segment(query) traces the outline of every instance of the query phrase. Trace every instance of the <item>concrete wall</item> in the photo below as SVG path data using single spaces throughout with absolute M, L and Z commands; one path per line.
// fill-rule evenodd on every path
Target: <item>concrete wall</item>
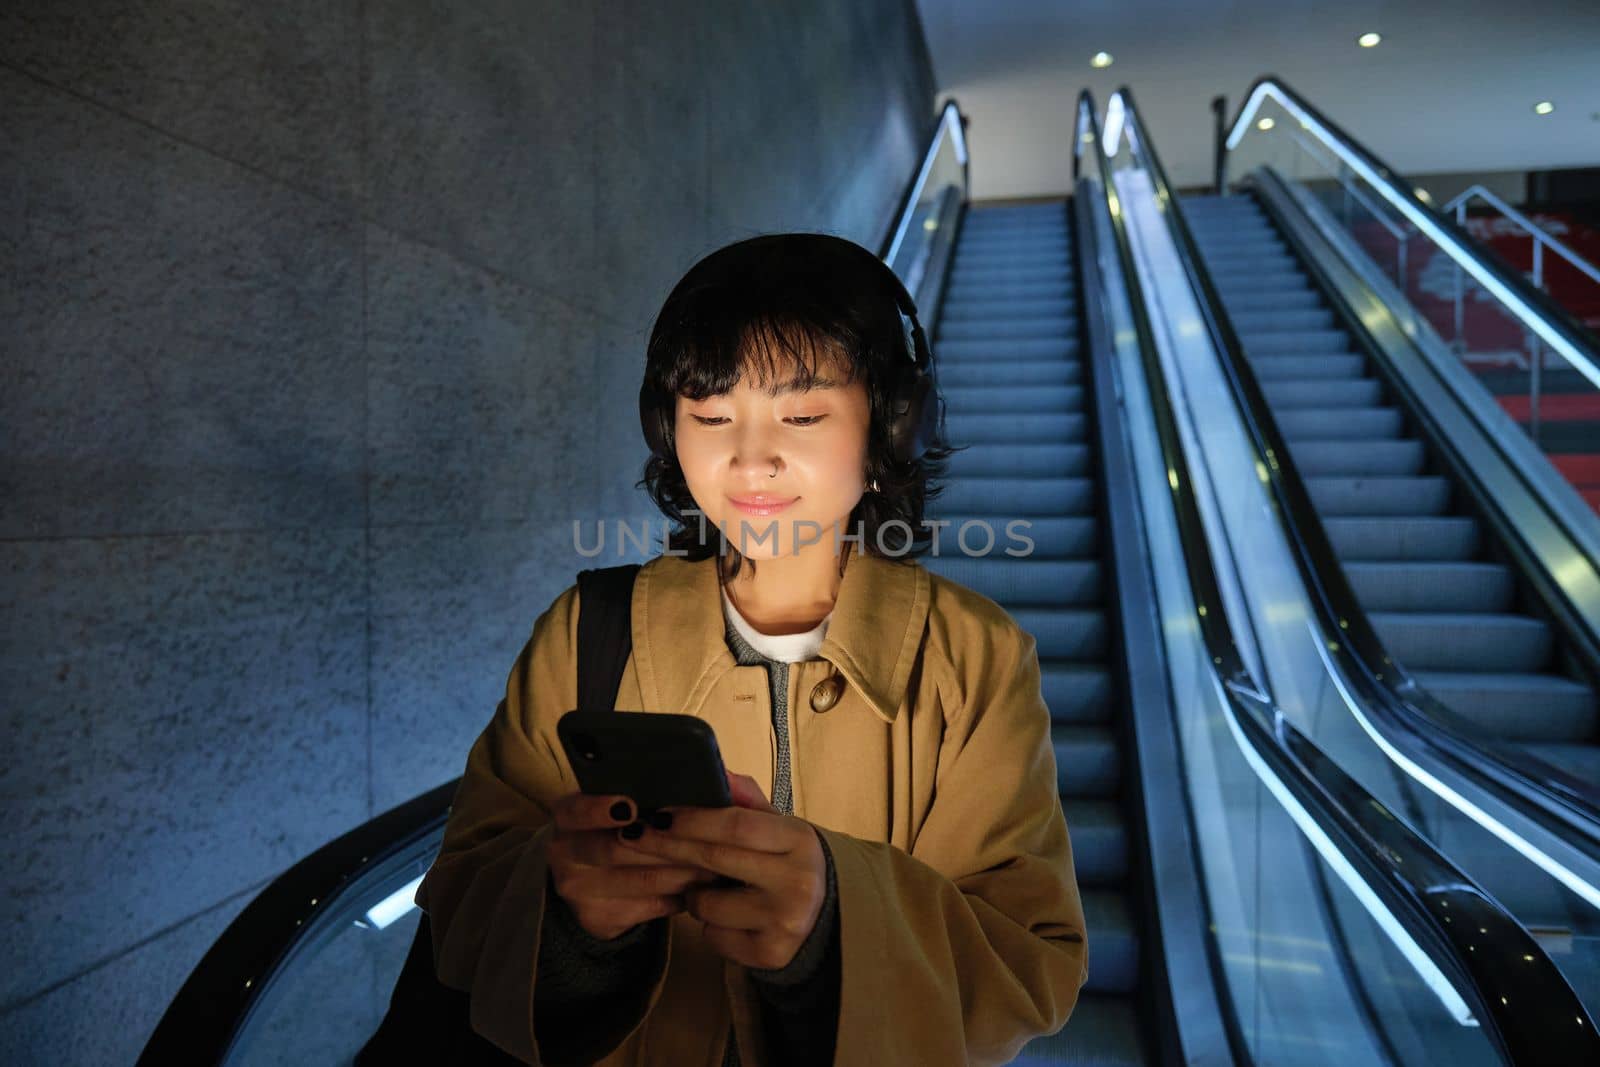
M 935 81 L 911 0 L 425 3 L 193 0 L 146 4 L 8 4 L 0 14 L 0 339 L 0 551 L 3 555 L 4 810 L 8 826 L 0 978 L 0 1062 L 62 1065 L 130 1063 L 201 953 L 267 882 L 323 842 L 458 773 L 538 612 L 591 561 L 573 551 L 571 521 L 653 514 L 633 487 L 646 457 L 635 414 L 646 332 L 669 287 L 698 256 L 745 235 L 789 229 L 830 230 L 874 246 L 932 128 Z

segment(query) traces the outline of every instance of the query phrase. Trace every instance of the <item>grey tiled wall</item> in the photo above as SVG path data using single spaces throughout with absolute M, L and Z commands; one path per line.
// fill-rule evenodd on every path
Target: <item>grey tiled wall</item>
M 0 7 L 0 553 L 4 578 L 0 652 L 7 862 L 0 877 L 0 1063 L 131 1064 L 171 997 L 204 951 L 264 884 L 322 843 L 458 773 L 538 612 L 587 565 L 570 547 L 573 519 L 648 518 L 635 399 L 648 328 L 669 286 L 701 255 L 740 237 L 792 228 L 835 232 L 875 246 L 933 121 L 934 80 L 911 0 L 799 2 L 443 2 L 170 0 L 155 4 L 58 0 Z M 381 1002 L 390 980 L 380 967 L 350 980 Z

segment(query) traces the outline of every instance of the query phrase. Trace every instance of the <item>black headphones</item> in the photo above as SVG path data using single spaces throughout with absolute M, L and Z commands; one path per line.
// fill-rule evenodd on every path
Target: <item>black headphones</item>
M 898 276 L 882 259 L 856 243 L 834 235 L 802 232 L 764 235 L 732 244 L 705 257 L 684 278 L 694 277 L 718 257 L 752 244 L 783 245 L 783 253 L 816 261 L 833 254 L 854 257 L 864 265 L 869 262 L 893 294 L 906 334 L 907 371 L 897 378 L 891 394 L 890 441 L 893 460 L 901 465 L 921 458 L 932 445 L 944 418 L 944 401 L 938 390 L 932 355 L 913 300 Z M 650 403 L 647 387 L 641 387 L 639 400 L 642 431 L 653 453 L 663 456 L 669 455 L 669 411 Z M 677 288 L 668 298 L 669 305 L 677 294 Z

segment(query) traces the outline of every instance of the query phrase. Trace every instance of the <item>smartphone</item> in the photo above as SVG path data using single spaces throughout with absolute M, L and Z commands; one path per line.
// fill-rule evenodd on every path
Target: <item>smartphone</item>
M 670 807 L 728 807 L 733 803 L 714 731 L 704 720 L 684 714 L 571 710 L 558 719 L 557 733 L 583 793 L 594 795 L 624 795 L 633 799 L 642 817 L 658 809 Z

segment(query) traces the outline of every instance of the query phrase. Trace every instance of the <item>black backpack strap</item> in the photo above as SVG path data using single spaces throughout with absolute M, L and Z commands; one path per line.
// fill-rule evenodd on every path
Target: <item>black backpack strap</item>
M 386 1067 L 417 1063 L 509 1067 L 521 1063 L 471 1029 L 469 994 L 442 985 L 435 973 L 429 917 L 424 912 L 391 997 L 389 1009 L 378 1030 L 356 1056 L 355 1067 Z M 631 648 L 631 598 L 635 578 L 642 565 L 631 564 L 579 572 L 578 675 L 578 707 L 612 710 Z
M 632 592 L 641 564 L 626 564 L 618 566 L 580 571 L 578 575 L 579 607 L 577 663 L 577 707 L 586 710 L 613 710 L 625 666 L 632 649 L 631 610 Z

